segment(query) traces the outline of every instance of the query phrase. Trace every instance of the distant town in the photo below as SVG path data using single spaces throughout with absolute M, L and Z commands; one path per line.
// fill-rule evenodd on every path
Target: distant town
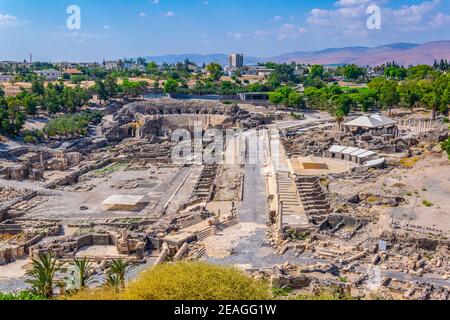
M 231 53 L 225 66 L 215 62 L 198 65 L 188 59 L 171 64 L 158 64 L 145 58 L 125 59 L 95 63 L 32 61 L 0 61 L 0 300 L 40 300 L 57 299 L 90 300 L 270 300 L 374 300 L 378 299 L 443 300 L 450 299 L 450 140 L 449 135 L 450 65 L 445 56 L 432 64 L 403 65 L 393 59 L 377 66 L 262 62 L 246 65 L 246 55 Z

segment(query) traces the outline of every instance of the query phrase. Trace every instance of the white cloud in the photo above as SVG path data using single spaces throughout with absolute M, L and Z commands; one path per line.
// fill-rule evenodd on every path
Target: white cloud
M 160 0 L 151 0 L 150 2 L 151 4 L 155 4 L 155 5 L 160 3 Z
M 381 11 L 382 29 L 385 31 L 394 32 L 398 35 L 402 32 L 413 32 L 428 31 L 442 28 L 450 23 L 450 16 L 438 11 L 441 0 L 436 0 L 424 1 L 420 3 L 411 5 L 405 5 L 396 10 L 386 5 L 389 0 L 340 0 L 335 3 L 336 9 L 326 10 L 318 8 L 311 10 L 307 19 L 307 24 L 317 32 L 327 35 L 339 35 L 353 37 L 367 37 L 371 31 L 367 29 L 367 19 L 369 15 L 367 11 L 368 6 L 374 4 L 380 5 Z
M 87 40 L 96 40 L 108 38 L 108 36 L 106 35 L 89 33 L 85 33 L 77 31 L 73 32 L 61 31 L 57 31 L 59 32 L 54 32 L 51 34 L 51 38 L 57 40 L 65 40 L 76 41 L 82 43 L 86 41 Z
M 140 12 L 139 15 L 141 17 L 146 17 L 146 13 L 144 12 Z
M 300 27 L 290 23 L 284 23 L 278 30 L 278 36 L 277 36 L 279 40 L 284 40 L 289 38 L 292 39 L 298 39 L 300 36 L 306 32 L 306 28 Z
M 373 3 L 373 1 L 369 0 L 340 0 L 335 3 L 336 6 L 344 6 L 342 7 L 348 6 L 352 6 L 364 4 L 368 4 L 369 2 Z
M 5 27 L 16 26 L 20 24 L 17 18 L 17 17 L 9 15 L 6 14 L 6 15 L 0 13 L 0 28 L 3 27 Z
M 245 32 L 247 33 L 241 32 L 229 32 L 228 31 L 227 36 L 234 38 L 236 40 L 238 40 L 244 38 L 248 38 L 252 37 L 257 38 L 264 39 L 272 34 L 272 32 L 265 30 L 257 30 L 253 32 Z
M 171 17 L 176 15 L 175 14 L 173 11 L 169 11 L 163 14 L 167 17 Z
M 244 35 L 243 33 L 237 32 L 229 32 L 226 34 L 230 37 L 232 37 L 237 40 L 242 38 Z
M 110 25 L 104 25 L 104 29 L 107 30 L 109 30 L 111 28 Z

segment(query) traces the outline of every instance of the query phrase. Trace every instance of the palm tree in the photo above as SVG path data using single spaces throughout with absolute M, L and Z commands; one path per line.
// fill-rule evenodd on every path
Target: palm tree
M 106 284 L 111 287 L 117 289 L 115 290 L 119 291 L 120 285 L 120 280 L 118 276 L 114 274 L 110 273 L 107 273 L 106 278 Z
M 117 259 L 112 261 L 109 271 L 108 270 L 107 280 L 108 282 L 108 278 L 113 279 L 115 280 L 118 285 L 122 288 L 126 287 L 125 286 L 125 276 L 127 269 L 127 265 L 124 261 L 123 259 Z
M 53 295 L 53 282 L 55 273 L 61 269 L 56 265 L 57 261 L 50 252 L 50 254 L 41 254 L 37 260 L 33 259 L 32 264 L 32 269 L 26 273 L 29 278 L 26 282 L 31 285 L 31 292 L 36 295 L 46 298 L 51 298 Z
M 91 268 L 91 264 L 87 258 L 82 258 L 84 259 L 74 259 L 72 263 L 71 264 L 76 270 L 78 274 L 79 285 L 79 289 L 84 289 L 87 287 L 87 283 L 88 283 L 91 276 L 90 274 Z
M 335 114 L 335 118 L 338 123 L 339 128 L 339 132 L 341 130 L 341 126 L 343 121 L 344 121 L 345 114 L 343 110 L 339 109 L 337 110 L 336 110 Z

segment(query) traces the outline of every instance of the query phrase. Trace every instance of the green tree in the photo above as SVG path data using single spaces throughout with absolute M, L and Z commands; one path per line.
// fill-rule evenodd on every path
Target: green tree
M 119 87 L 117 83 L 117 78 L 113 77 L 112 75 L 108 75 L 105 80 L 104 82 L 106 93 L 107 91 L 108 99 L 110 100 L 118 93 Z
M 220 80 L 223 74 L 223 70 L 221 65 L 217 63 L 211 63 L 207 65 L 206 69 L 209 73 L 212 80 L 216 81 Z
M 391 112 L 392 108 L 393 108 L 398 105 L 400 101 L 400 97 L 397 89 L 398 85 L 396 81 L 390 80 L 386 80 L 380 90 L 380 100 L 381 106 L 385 109 L 389 110 L 389 115 Z
M 445 89 L 441 97 L 441 104 L 439 110 L 442 114 L 448 114 L 449 110 L 450 102 L 450 88 L 446 88 L 448 89 Z
M 109 98 L 110 97 L 107 89 L 105 84 L 102 80 L 98 80 L 95 82 L 94 89 L 94 90 L 97 95 L 100 102 L 102 101 L 106 102 Z
M 292 88 L 287 86 L 283 86 L 279 88 L 274 92 L 270 94 L 269 97 L 270 102 L 276 105 L 282 105 L 286 108 L 292 107 L 295 108 L 304 107 L 304 100 L 302 96 Z
M 449 137 L 446 141 L 442 142 L 441 147 L 442 145 L 442 149 L 446 152 L 447 152 L 447 153 L 449 157 L 449 161 L 450 159 L 450 139 Z
M 167 94 L 173 94 L 177 92 L 178 90 L 178 82 L 175 80 L 170 79 L 166 81 L 164 85 L 164 92 Z
M 364 69 L 363 69 L 356 65 L 352 64 L 353 65 L 348 65 L 343 68 L 343 74 L 345 78 L 345 79 L 352 80 L 356 80 L 362 76 L 364 75 Z
M 422 100 L 432 112 L 431 118 L 432 120 L 436 120 L 437 112 L 438 109 L 441 103 L 441 102 L 440 98 L 436 92 L 429 92 L 423 96 Z
M 325 70 L 323 66 L 321 65 L 313 65 L 310 70 L 309 78 L 318 78 L 323 79 L 325 74 Z
M 339 128 L 340 130 L 343 120 L 344 122 L 345 116 L 345 112 L 341 109 L 337 109 L 334 114 L 336 121 L 338 122 Z
M 399 85 L 398 89 L 400 97 L 401 104 L 406 107 L 412 109 L 417 106 L 421 99 L 422 91 L 421 93 L 421 88 L 418 86 L 417 81 L 411 80 L 406 80 Z
M 26 113 L 30 115 L 35 115 L 37 112 L 38 100 L 38 96 L 34 94 L 27 94 L 23 97 L 22 102 L 22 103 Z
M 413 66 L 411 67 L 407 70 L 409 78 L 418 80 L 423 79 L 432 78 L 436 77 L 437 73 L 433 68 L 433 67 L 426 65 L 416 65 L 418 66 Z
M 14 135 L 19 133 L 25 123 L 26 118 L 22 111 L 22 102 L 16 97 L 9 97 L 6 99 L 0 97 L 0 133 L 8 135 Z
M 151 61 L 153 62 L 148 63 L 146 67 L 146 72 L 150 75 L 155 75 L 159 74 L 158 70 L 158 66 L 155 62 Z
M 346 116 L 350 113 L 351 109 L 356 106 L 356 103 L 349 95 L 345 94 L 344 95 L 336 96 L 335 100 L 334 98 L 336 105 L 336 109 L 340 111 Z
M 51 83 L 50 83 L 45 90 L 45 93 L 43 99 L 43 106 L 49 113 L 50 114 L 54 114 L 60 112 L 61 106 L 61 94 L 58 89 L 59 88 L 55 86 Z
M 127 265 L 124 261 L 123 259 L 117 259 L 113 260 L 110 267 L 108 271 L 108 275 L 110 279 L 114 279 L 112 283 L 117 283 L 120 287 L 120 288 L 124 288 L 125 286 L 125 277 L 128 266 Z
M 83 258 L 85 259 L 74 259 L 71 264 L 76 270 L 77 274 L 78 281 L 78 285 L 79 289 L 84 289 L 86 288 L 90 278 L 91 278 L 91 264 L 87 258 Z
M 44 95 L 45 91 L 44 85 L 44 81 L 40 78 L 34 78 L 32 81 L 32 85 L 31 89 L 32 93 L 39 95 Z
M 360 104 L 362 112 L 367 112 L 376 105 L 376 93 L 370 89 L 366 92 L 360 93 L 357 98 L 357 102 Z
M 29 279 L 27 281 L 31 286 L 31 293 L 42 297 L 49 298 L 53 297 L 53 282 L 55 274 L 60 270 L 55 259 L 52 254 L 44 254 L 40 255 L 38 259 L 32 261 L 32 269 L 26 273 Z

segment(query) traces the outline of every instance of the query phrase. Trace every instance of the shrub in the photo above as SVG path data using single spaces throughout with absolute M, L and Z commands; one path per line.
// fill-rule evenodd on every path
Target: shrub
M 400 165 L 405 168 L 413 168 L 415 165 L 420 159 L 418 157 L 414 157 L 412 158 L 404 158 L 400 161 Z
M 274 288 L 272 289 L 272 293 L 274 297 L 286 297 L 290 295 L 292 293 L 293 289 L 289 287 L 285 287 L 287 288 Z
M 14 293 L 1 293 L 0 291 L 0 301 L 4 301 L 23 300 L 46 300 L 46 299 L 40 296 L 31 293 L 27 291 L 22 291 L 24 292 Z
M 449 137 L 446 141 L 442 142 L 442 144 L 441 145 L 443 150 L 446 151 L 449 157 L 449 161 L 450 159 L 450 139 Z
M 425 200 L 421 203 L 425 206 L 428 207 L 433 207 L 434 205 L 434 204 L 427 200 Z
M 271 293 L 267 284 L 249 277 L 239 270 L 232 267 L 222 267 L 199 262 L 181 262 L 173 264 L 171 263 L 161 265 L 149 270 L 143 272 L 138 279 L 128 284 L 122 292 L 117 293 L 114 288 L 102 288 L 90 291 L 83 291 L 69 298 L 75 300 L 263 300 L 271 298 Z
M 102 114 L 98 112 L 93 112 L 87 111 L 78 114 L 72 115 L 67 115 L 57 118 L 53 119 L 47 123 L 43 130 L 46 135 L 50 137 L 59 136 L 69 137 L 78 136 L 83 136 L 87 135 L 88 131 L 88 125 L 92 123 L 93 124 L 98 124 L 102 118 Z
M 308 294 L 301 294 L 296 297 L 296 300 L 324 300 L 328 301 L 333 300 L 354 300 L 351 296 L 344 292 L 342 289 L 335 287 L 331 287 L 327 289 L 324 289 L 316 293 Z
M 151 270 L 144 272 L 137 281 L 130 283 L 124 294 L 126 299 L 135 300 L 248 300 L 258 300 L 270 298 L 270 292 L 267 285 L 248 276 L 236 269 L 231 267 L 222 267 L 199 262 L 191 263 L 181 262 L 181 263 L 161 265 Z
M 23 131 L 23 138 L 25 143 L 28 144 L 35 144 L 40 143 L 44 141 L 44 134 L 41 132 L 43 131 L 35 130 L 25 130 L 27 131 Z

